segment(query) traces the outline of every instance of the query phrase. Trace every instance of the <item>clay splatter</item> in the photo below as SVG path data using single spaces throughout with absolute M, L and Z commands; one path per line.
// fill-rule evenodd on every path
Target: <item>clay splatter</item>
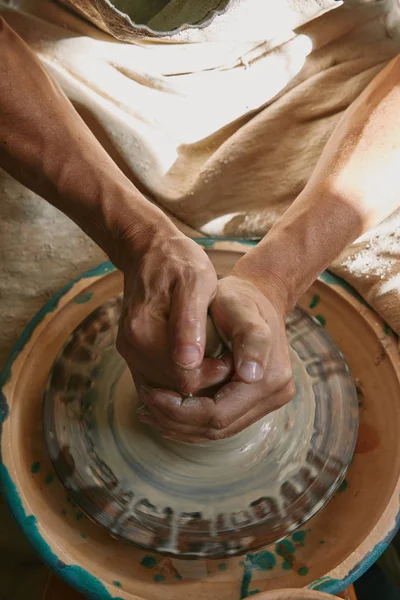
M 74 302 L 78 304 L 83 304 L 90 300 L 92 298 L 93 294 L 93 292 L 88 292 L 78 295 L 74 300 Z
M 65 515 L 66 517 L 67 513 L 66 509 L 62 509 L 61 513 L 64 517 Z
M 320 296 L 318 295 L 314 295 L 309 305 L 309 308 L 312 309 L 316 308 L 320 301 Z
M 113 585 L 118 588 L 122 588 L 122 584 L 118 581 L 113 581 Z
M 155 576 L 154 574 L 153 581 L 157 583 L 158 583 L 162 582 L 166 580 L 166 577 L 164 575 L 160 574 L 156 574 Z
M 54 474 L 51 473 L 46 476 L 45 481 L 46 484 L 49 485 L 53 482 L 55 478 Z
M 252 575 L 253 571 L 265 571 L 272 570 L 276 564 L 276 558 L 274 554 L 268 551 L 260 551 L 260 552 L 248 554 L 244 564 L 244 571 L 241 586 L 241 600 L 248 597 L 250 594 L 249 587 L 251 583 Z
M 153 568 L 157 565 L 157 561 L 154 557 L 150 556 L 144 556 L 141 561 L 141 565 L 146 568 Z
M 383 330 L 383 331 L 385 335 L 389 335 L 390 333 L 390 329 L 388 325 L 386 324 L 385 323 Z
M 262 551 L 251 554 L 248 554 L 246 558 L 246 567 L 249 562 L 253 570 L 259 570 L 263 571 L 270 570 L 274 568 L 276 564 L 276 558 L 272 552 L 266 551 Z
M 324 328 L 326 324 L 326 319 L 321 315 L 316 315 L 315 318 Z
M 41 465 L 39 461 L 37 461 L 33 463 L 31 467 L 31 472 L 34 474 L 36 474 L 40 471 Z
M 289 555 L 293 554 L 296 550 L 295 546 L 290 540 L 286 539 L 278 543 L 275 548 L 276 553 L 280 556 L 285 558 Z
M 304 531 L 298 530 L 300 531 L 296 531 L 292 536 L 292 540 L 297 544 L 298 544 L 303 547 L 304 545 L 305 547 L 305 541 L 307 533 L 308 532 Z
M 348 486 L 348 482 L 345 478 L 339 487 L 337 491 L 338 494 L 342 493 L 347 490 Z
M 218 570 L 221 571 L 226 571 L 228 569 L 228 565 L 225 563 L 220 563 L 218 566 Z
M 291 539 L 287 538 L 275 545 L 275 553 L 268 551 L 263 551 L 247 555 L 245 561 L 240 561 L 239 565 L 244 566 L 241 588 L 241 600 L 251 595 L 251 593 L 249 589 L 254 571 L 266 571 L 271 570 L 276 567 L 278 557 L 284 559 L 280 566 L 285 570 L 294 570 L 300 575 L 305 576 L 308 572 L 308 567 L 295 559 L 295 554 L 298 549 L 305 546 L 307 534 L 312 530 L 300 530 L 292 534 Z M 259 593 L 254 591 L 252 593 Z
M 178 573 L 175 574 L 175 579 L 182 580 L 182 576 Z

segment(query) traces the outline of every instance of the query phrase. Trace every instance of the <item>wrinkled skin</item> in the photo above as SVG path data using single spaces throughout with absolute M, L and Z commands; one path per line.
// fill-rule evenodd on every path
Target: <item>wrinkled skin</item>
M 141 262 L 138 271 L 125 275 L 124 309 L 118 339 L 118 348 L 130 366 L 141 399 L 149 409 L 149 414 L 140 416 L 141 420 L 160 430 L 163 436 L 186 442 L 197 443 L 232 436 L 291 400 L 295 393 L 285 328 L 285 310 L 268 300 L 255 285 L 240 274 L 233 274 L 218 282 L 213 266 L 202 249 L 184 236 L 177 236 L 152 245 Z M 219 359 L 204 358 L 207 313 L 209 309 L 221 338 L 233 353 L 227 352 Z M 216 385 L 220 388 L 213 397 L 200 394 L 189 398 L 185 396 Z
M 188 394 L 219 384 L 228 378 L 232 370 L 229 354 L 220 359 L 204 358 L 207 314 L 209 306 L 215 296 L 217 288 L 217 279 L 214 268 L 204 251 L 194 242 L 182 234 L 154 239 L 135 268 L 125 267 L 123 308 L 117 341 L 117 348 L 130 367 L 135 384 L 141 397 L 146 389 L 163 388 L 176 390 L 183 394 Z

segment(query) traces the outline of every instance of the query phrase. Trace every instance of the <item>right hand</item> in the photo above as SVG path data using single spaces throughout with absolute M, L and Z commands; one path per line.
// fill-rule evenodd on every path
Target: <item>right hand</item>
M 117 340 L 117 349 L 125 359 L 131 371 L 140 398 L 145 403 L 148 390 L 158 389 L 169 390 L 185 395 L 223 383 L 231 375 L 231 358 L 227 356 L 217 359 L 204 357 L 208 308 L 215 296 L 217 288 L 217 278 L 213 265 L 204 251 L 195 242 L 171 227 L 154 235 L 139 259 L 132 252 L 132 263 L 125 254 L 123 270 L 124 274 L 124 287 L 123 308 Z M 155 407 L 149 404 L 149 409 L 157 420 L 164 417 Z

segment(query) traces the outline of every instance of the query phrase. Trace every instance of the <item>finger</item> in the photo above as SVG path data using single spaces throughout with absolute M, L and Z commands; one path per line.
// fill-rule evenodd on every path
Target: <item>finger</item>
M 223 338 L 228 341 L 233 350 L 236 374 L 238 378 L 245 383 L 254 383 L 260 381 L 263 377 L 268 360 L 271 346 L 270 341 L 270 329 L 261 315 L 255 301 L 250 297 L 242 295 L 238 296 L 233 292 L 227 290 L 221 285 L 211 309 L 214 319 Z
M 157 420 L 158 425 L 155 425 L 156 428 L 162 430 L 167 429 L 176 433 L 188 436 L 201 437 L 205 437 L 206 432 L 208 431 L 208 427 L 198 427 L 196 426 L 183 424 L 173 420 L 172 418 L 164 413 L 154 406 L 153 406 L 147 410 L 151 411 L 151 416 Z M 142 420 L 142 415 L 138 415 L 139 420 Z M 143 415 L 147 417 L 149 415 Z
M 152 313 L 146 308 L 140 308 L 134 313 L 126 314 L 119 328 L 116 343 L 117 349 L 128 365 L 136 381 L 138 372 L 151 386 L 164 387 L 169 387 L 175 384 L 171 367 L 170 351 L 168 347 L 167 322 L 153 317 Z
M 206 277 L 204 282 L 199 276 L 195 275 L 193 281 L 187 281 L 176 285 L 171 300 L 171 309 L 169 321 L 169 331 L 174 363 L 182 368 L 191 369 L 198 367 L 203 360 L 206 341 L 207 317 L 208 307 L 216 288 Z
M 292 390 L 290 388 L 286 389 L 286 388 L 269 397 L 267 402 L 259 402 L 248 412 L 229 426 L 223 429 L 218 429 L 210 428 L 206 434 L 206 437 L 211 440 L 218 440 L 230 437 L 244 430 L 270 413 L 280 408 L 289 402 L 293 397 L 291 394 Z
M 213 399 L 205 397 L 191 397 L 183 400 L 181 396 L 173 392 L 156 389 L 148 392 L 144 390 L 141 395 L 142 400 L 150 409 L 154 406 L 175 421 L 180 423 L 202 427 L 208 425 L 213 415 L 215 406 Z
M 162 427 L 156 418 L 148 416 L 144 416 L 140 420 L 144 423 L 152 427 L 158 431 L 163 438 L 168 440 L 196 444 L 210 442 L 209 438 L 180 433 L 170 429 Z
M 259 381 L 263 378 L 270 352 L 271 347 L 270 332 L 269 328 L 263 319 L 254 314 L 248 316 L 248 321 L 243 320 L 234 334 L 232 342 L 235 366 L 235 371 L 238 378 L 245 383 L 251 384 Z
M 205 390 L 223 383 L 227 381 L 231 376 L 233 372 L 233 359 L 231 353 L 227 353 L 220 358 L 205 358 L 198 368 L 191 370 L 176 369 L 176 375 L 179 391 L 185 394 L 192 394 L 196 393 L 200 390 Z
M 220 430 L 226 429 L 250 412 L 258 405 L 262 407 L 260 412 L 266 414 L 275 408 L 271 399 L 276 397 L 276 394 L 282 394 L 282 398 L 287 398 L 286 402 L 289 402 L 295 396 L 295 385 L 292 378 L 278 390 L 274 389 L 273 387 L 269 394 L 264 381 L 256 384 L 247 384 L 240 382 L 231 382 L 224 386 L 215 396 L 215 408 L 213 416 L 210 422 L 210 427 Z

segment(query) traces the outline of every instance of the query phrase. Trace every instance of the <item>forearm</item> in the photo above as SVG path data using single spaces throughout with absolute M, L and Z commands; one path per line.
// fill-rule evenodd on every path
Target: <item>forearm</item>
M 0 167 L 65 213 L 99 244 L 118 266 L 123 263 L 123 241 L 129 239 L 130 249 L 140 254 L 142 241 L 162 226 L 173 227 L 165 216 L 155 207 L 146 201 L 119 169 L 86 126 L 59 87 L 48 75 L 34 55 L 19 37 L 0 19 Z
M 399 207 L 400 197 L 400 59 L 396 57 L 373 81 L 359 98 L 346 112 L 333 133 L 305 189 L 257 247 L 237 264 L 237 274 L 244 274 L 255 282 L 267 296 L 274 293 L 279 301 L 290 309 L 322 271 L 328 267 L 344 248 Z

